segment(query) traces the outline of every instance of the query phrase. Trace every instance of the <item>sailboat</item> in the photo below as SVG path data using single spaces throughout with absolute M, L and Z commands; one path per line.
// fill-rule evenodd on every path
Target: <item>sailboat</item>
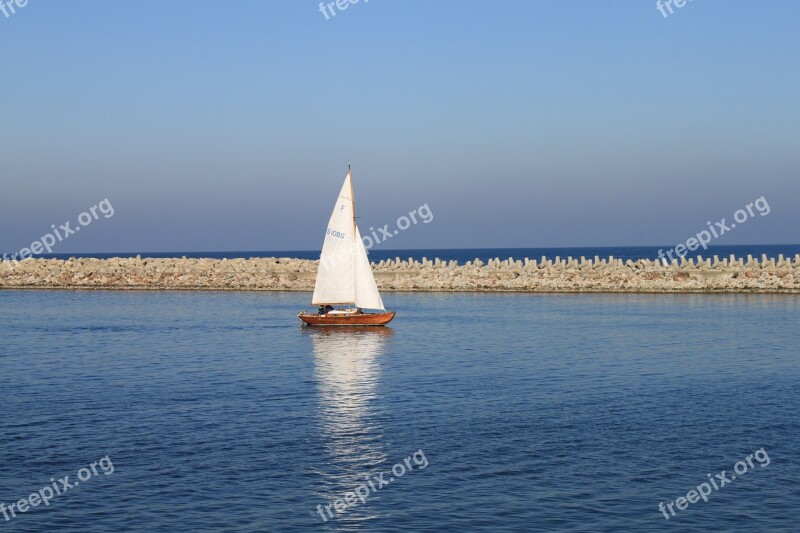
M 387 312 L 378 289 L 366 251 L 355 218 L 353 183 L 349 164 L 348 172 L 329 221 L 322 249 L 312 302 L 320 308 L 318 312 L 301 312 L 297 315 L 303 323 L 309 326 L 385 326 L 395 317 L 396 312 Z M 348 306 L 337 309 L 333 306 Z M 380 311 L 369 312 L 364 310 Z

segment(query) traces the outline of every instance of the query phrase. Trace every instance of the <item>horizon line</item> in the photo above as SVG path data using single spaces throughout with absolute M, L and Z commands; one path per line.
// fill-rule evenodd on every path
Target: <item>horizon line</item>
M 257 253 L 321 253 L 319 249 L 310 249 L 279 250 L 220 250 L 212 251 L 208 250 L 196 251 L 152 251 L 106 252 L 70 252 L 43 254 L 38 254 L 30 258 L 38 258 L 59 256 L 102 255 L 116 255 L 171 254 L 234 254 Z M 471 250 L 526 250 L 549 249 L 607 249 L 614 248 L 618 249 L 643 248 L 671 248 L 667 245 L 635 245 L 613 246 L 606 245 L 598 246 L 587 246 L 545 246 L 481 247 L 439 248 L 389 248 L 382 250 L 368 250 L 368 253 L 372 251 L 395 252 L 422 251 L 448 251 Z M 706 248 L 737 247 L 747 247 L 800 246 L 800 243 L 771 243 L 769 244 L 709 244 Z M 706 250 L 697 249 L 694 253 L 701 253 Z M 2 253 L 0 253 L 0 260 L 2 260 Z

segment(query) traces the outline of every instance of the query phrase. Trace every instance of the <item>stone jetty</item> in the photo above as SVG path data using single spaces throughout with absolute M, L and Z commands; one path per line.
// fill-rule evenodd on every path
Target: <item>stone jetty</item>
M 476 260 L 464 264 L 436 259 L 392 259 L 372 264 L 380 291 L 481 292 L 594 293 L 679 293 L 702 292 L 735 293 L 800 293 L 800 254 L 793 257 L 699 257 L 670 264 L 658 261 L 603 258 L 570 257 Z M 284 258 L 219 259 L 157 259 L 137 257 L 102 259 L 85 258 L 57 259 L 30 259 L 20 262 L 0 262 L 0 289 L 202 290 L 313 291 L 318 261 Z

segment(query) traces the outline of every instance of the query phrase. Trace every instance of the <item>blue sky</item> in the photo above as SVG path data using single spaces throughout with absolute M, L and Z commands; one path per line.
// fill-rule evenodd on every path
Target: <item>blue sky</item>
M 55 252 L 282 250 L 318 248 L 348 161 L 352 162 L 361 227 L 382 226 L 426 202 L 436 216 L 433 223 L 415 226 L 391 241 L 392 248 L 662 245 L 678 243 L 763 195 L 772 211 L 722 237 L 716 244 L 800 242 L 800 103 L 800 4 L 793 1 L 694 0 L 665 19 L 650 0 L 604 2 L 363 0 L 326 21 L 316 1 L 282 0 L 132 2 L 31 0 L 0 26 L 0 251 L 16 251 L 107 197 L 116 213 L 60 244 Z

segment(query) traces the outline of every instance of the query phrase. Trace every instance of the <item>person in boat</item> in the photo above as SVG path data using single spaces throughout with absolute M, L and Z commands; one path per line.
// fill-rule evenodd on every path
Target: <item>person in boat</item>
M 319 310 L 319 315 L 326 315 L 326 314 L 334 309 L 331 305 L 320 305 Z

